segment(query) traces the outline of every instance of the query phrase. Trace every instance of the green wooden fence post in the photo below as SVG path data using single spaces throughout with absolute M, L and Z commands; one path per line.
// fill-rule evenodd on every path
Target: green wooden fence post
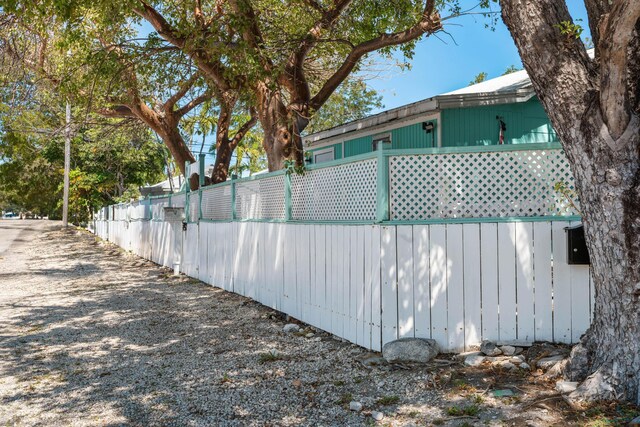
M 203 218 L 202 209 L 202 194 L 203 188 L 205 181 L 205 154 L 199 154 L 199 203 L 198 222 Z
M 285 221 L 292 221 L 292 198 L 291 177 L 291 173 L 286 173 L 284 178 L 285 186 L 284 190 L 285 200 Z
M 377 157 L 377 191 L 376 222 L 383 222 L 389 220 L 389 195 L 388 160 L 383 151 L 383 144 L 378 142 Z
M 189 181 L 190 173 L 190 164 L 188 160 L 185 163 L 185 205 L 184 209 L 185 215 L 185 221 L 189 223 L 190 211 L 190 185 Z
M 236 186 L 235 181 L 237 177 L 235 174 L 231 174 L 231 220 L 234 221 L 237 219 L 236 198 Z

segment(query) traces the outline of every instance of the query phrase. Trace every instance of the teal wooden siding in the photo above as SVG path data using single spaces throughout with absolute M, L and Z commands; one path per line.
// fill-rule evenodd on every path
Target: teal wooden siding
M 372 135 L 345 141 L 345 147 L 344 151 L 345 153 L 345 157 L 349 157 L 355 155 L 367 153 L 372 151 Z
M 334 159 L 337 160 L 342 158 L 342 143 L 337 143 L 329 146 L 317 147 L 308 149 L 307 151 L 312 152 L 319 150 L 325 150 L 326 148 L 333 147 L 334 151 Z
M 431 134 L 427 134 L 422 128 L 422 122 L 410 125 L 373 135 L 365 136 L 345 141 L 345 157 L 367 153 L 372 151 L 372 141 L 374 136 L 381 135 L 387 133 L 391 133 L 391 149 L 398 149 L 425 148 L 430 148 L 437 145 L 437 127 L 438 125 L 436 120 L 431 120 L 435 123 L 435 127 Z
M 422 122 L 392 130 L 391 133 L 392 149 L 398 149 L 431 148 L 436 147 L 438 143 L 437 138 L 437 120 L 431 120 L 435 126 L 433 130 L 429 133 L 422 129 Z
M 442 132 L 442 146 L 447 147 L 497 144 L 499 137 L 499 127 L 495 116 L 502 116 L 506 125 L 505 144 L 538 143 L 558 142 L 557 137 L 551 126 L 548 117 L 536 97 L 525 103 L 509 104 L 504 105 L 446 109 L 442 110 L 441 117 L 443 123 Z

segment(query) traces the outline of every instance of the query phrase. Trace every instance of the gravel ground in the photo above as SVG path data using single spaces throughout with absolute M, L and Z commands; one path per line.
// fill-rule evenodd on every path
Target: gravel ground
M 79 230 L 43 229 L 23 239 L 0 258 L 0 425 L 52 425 L 272 426 L 317 425 L 330 426 L 386 425 L 399 426 L 424 425 L 571 425 L 576 419 L 553 403 L 559 401 L 547 385 L 530 385 L 523 376 L 462 368 L 444 354 L 437 363 L 419 367 L 381 364 L 367 367 L 361 360 L 379 356 L 324 333 L 307 327 L 302 335 L 282 332 L 287 318 L 252 301 L 171 272 L 132 255 Z M 513 398 L 492 398 L 489 389 L 509 387 L 517 393 Z M 361 413 L 348 410 L 351 399 L 364 404 Z M 372 410 L 384 413 L 383 421 L 373 421 Z M 547 398 L 546 403 L 532 406 L 531 402 Z

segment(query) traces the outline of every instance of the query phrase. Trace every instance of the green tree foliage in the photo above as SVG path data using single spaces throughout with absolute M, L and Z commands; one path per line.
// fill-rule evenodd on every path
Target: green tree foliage
M 488 74 L 485 72 L 481 72 L 477 74 L 473 80 L 469 82 L 469 86 L 477 84 L 483 82 L 487 80 Z

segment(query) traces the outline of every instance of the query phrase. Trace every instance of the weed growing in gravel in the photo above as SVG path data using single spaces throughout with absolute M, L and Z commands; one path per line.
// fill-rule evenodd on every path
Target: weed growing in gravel
M 341 387 L 345 385 L 346 384 L 345 381 L 339 380 L 335 381 L 332 383 L 337 387 Z
M 380 398 L 375 402 L 379 405 L 381 405 L 386 406 L 395 404 L 399 402 L 400 400 L 399 396 L 393 395 L 389 395 L 391 396 L 384 396 Z
M 353 397 L 351 393 L 344 393 L 335 403 L 339 405 L 345 405 L 350 403 L 353 399 Z
M 281 355 L 274 351 L 269 351 L 271 352 L 264 353 L 260 353 L 259 356 L 259 362 L 261 363 L 274 362 L 272 361 L 282 360 L 283 358 Z
M 464 406 L 455 406 L 446 408 L 446 413 L 450 416 L 474 416 L 478 414 L 481 408 L 476 404 Z

